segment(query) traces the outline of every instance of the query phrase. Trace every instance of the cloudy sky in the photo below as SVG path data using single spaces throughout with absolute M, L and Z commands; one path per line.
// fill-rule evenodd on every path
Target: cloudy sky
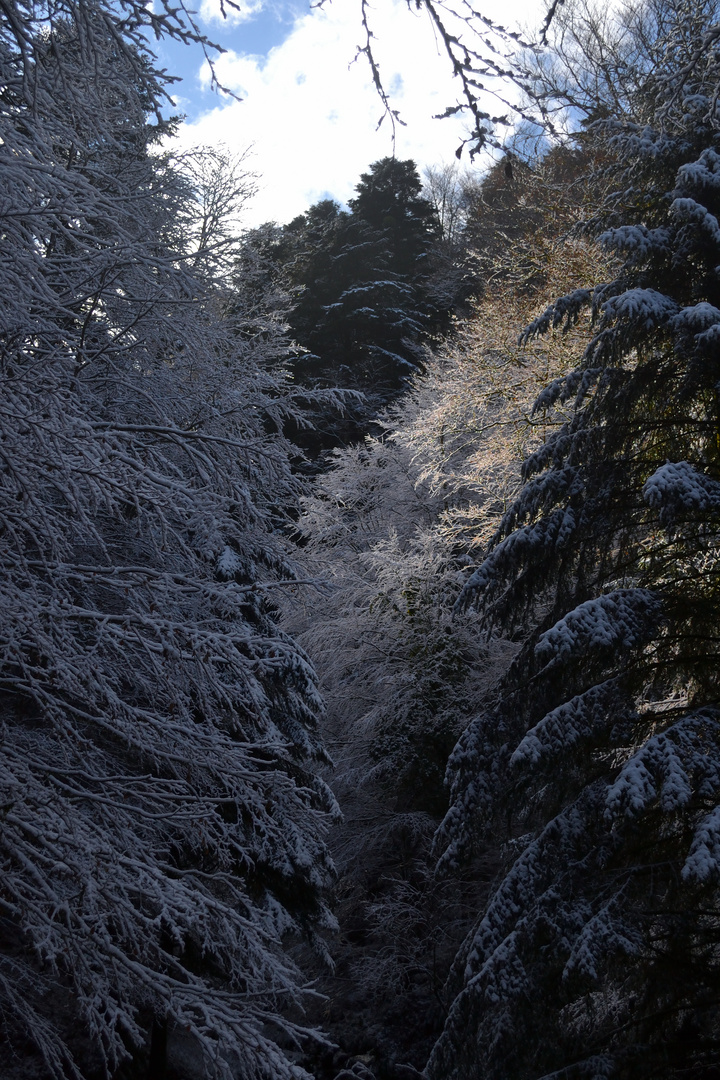
M 224 97 L 211 90 L 209 70 L 200 50 L 164 43 L 157 49 L 160 65 L 183 79 L 174 89 L 179 109 L 187 115 L 180 139 L 187 145 L 223 144 L 236 153 L 251 147 L 250 165 L 259 175 L 259 191 L 248 212 L 246 225 L 271 220 L 286 222 L 319 199 L 330 196 L 343 203 L 353 194 L 354 185 L 370 163 L 393 152 L 392 134 L 387 120 L 377 129 L 382 110 L 365 57 L 352 61 L 362 37 L 360 0 L 326 0 L 320 8 L 305 0 L 237 0 L 241 9 L 222 19 L 219 0 L 201 0 L 197 20 L 209 38 L 228 50 L 216 61 L 216 77 L 242 100 Z M 405 0 L 370 0 L 374 47 L 384 82 L 406 126 L 396 128 L 395 154 L 425 165 L 451 161 L 465 131 L 462 120 L 433 120 L 433 116 L 458 100 L 458 91 L 425 10 L 418 12 Z M 537 27 L 544 17 L 545 0 L 484 0 L 483 12 L 508 26 Z

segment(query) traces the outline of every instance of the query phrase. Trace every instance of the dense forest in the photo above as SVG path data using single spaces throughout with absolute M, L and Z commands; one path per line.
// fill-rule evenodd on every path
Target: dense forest
M 170 77 L 155 67 L 152 35 L 213 51 L 186 8 L 131 0 L 9 0 L 0 12 L 0 1080 L 716 1080 L 720 1072 L 720 580 L 714 554 L 720 523 L 720 9 L 715 0 L 566 0 L 549 8 L 541 43 L 526 45 L 462 3 L 421 0 L 458 78 L 473 165 L 426 167 L 390 156 L 368 164 L 347 207 L 325 199 L 291 222 L 244 230 L 237 224 L 254 185 L 241 160 L 219 149 L 177 150 Z M 513 136 L 480 108 L 481 81 L 493 73 L 513 82 Z M 357 29 L 384 105 L 394 114 L 372 53 L 371 8 L 360 3 Z

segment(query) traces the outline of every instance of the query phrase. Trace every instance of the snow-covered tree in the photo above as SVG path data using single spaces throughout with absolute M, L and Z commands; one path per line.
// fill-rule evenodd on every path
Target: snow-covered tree
M 328 707 L 323 732 L 335 765 L 329 777 L 345 817 L 331 835 L 331 848 L 338 870 L 336 914 L 342 931 L 333 948 L 337 974 L 320 978 L 320 987 L 330 999 L 322 1020 L 347 1054 L 374 1053 L 386 1070 L 398 1059 L 421 1067 L 443 1020 L 440 989 L 472 908 L 456 882 L 435 884 L 429 854 L 432 836 L 446 806 L 442 779 L 447 757 L 488 675 L 484 644 L 472 630 L 475 615 L 453 623 L 452 606 L 459 593 L 464 565 L 433 527 L 443 502 L 418 484 L 410 453 L 387 437 L 335 452 L 330 469 L 318 477 L 315 496 L 307 500 L 300 524 L 308 541 L 302 552 L 307 574 L 317 586 L 301 592 L 287 614 L 287 624 L 312 657 Z
M 623 260 L 619 273 L 603 285 L 578 289 L 556 302 L 529 327 L 528 341 L 591 310 L 595 328 L 575 371 L 552 382 L 538 398 L 538 409 L 558 400 L 574 402 L 572 419 L 525 461 L 523 489 L 505 516 L 486 556 L 466 585 L 462 601 L 525 642 L 498 695 L 488 698 L 451 756 L 452 804 L 438 838 L 442 864 L 450 869 L 486 838 L 505 838 L 504 871 L 458 956 L 448 985 L 455 999 L 426 1071 L 433 1080 L 477 1077 L 705 1077 L 716 1068 L 720 1018 L 718 999 L 720 732 L 718 724 L 718 378 L 720 165 L 718 27 L 703 4 L 667 3 L 651 52 L 662 61 L 637 72 L 636 118 L 605 119 L 594 130 L 607 143 L 615 189 L 593 226 L 602 248 Z
M 284 1018 L 302 980 L 280 947 L 286 931 L 303 931 L 321 948 L 317 931 L 329 921 L 321 893 L 332 871 L 321 837 L 332 799 L 312 769 L 322 754 L 315 726 L 322 705 L 304 653 L 278 628 L 273 596 L 291 578 L 282 543 L 283 515 L 297 495 L 281 430 L 294 405 L 282 364 L 287 348 L 278 311 L 238 310 L 211 278 L 223 222 L 203 236 L 202 205 L 187 175 L 152 148 L 168 125 L 147 120 L 160 106 L 163 88 L 143 43 L 143 27 L 189 36 L 169 8 L 64 1 L 41 6 L 20 2 L 4 9 L 0 23 L 0 245 L 0 544 L 2 551 L 0 674 L 3 696 L 0 712 L 0 1015 L 4 1076 L 25 1076 L 34 1067 L 55 1078 L 110 1076 L 132 1055 L 162 1052 L 163 1031 L 192 1044 L 206 1075 L 276 1078 L 305 1075 L 287 1054 L 301 1030 Z
M 435 524 L 450 549 L 478 554 L 496 530 L 499 520 L 520 490 L 523 459 L 540 446 L 567 415 L 568 405 L 558 400 L 549 408 L 533 409 L 539 390 L 572 367 L 588 320 L 566 332 L 523 346 L 518 340 L 517 327 L 526 325 L 541 298 L 556 295 L 579 273 L 599 282 L 608 263 L 581 240 L 553 236 L 551 225 L 545 235 L 535 236 L 533 259 L 528 259 L 529 236 L 518 242 L 516 263 L 509 252 L 501 252 L 496 263 L 501 282 L 492 282 L 485 299 L 475 305 L 471 316 L 457 321 L 454 333 L 427 363 L 423 374 L 413 381 L 392 426 L 395 442 L 409 453 L 417 483 L 424 485 L 440 507 Z
M 288 624 L 313 657 L 329 707 L 323 728 L 336 766 L 331 779 L 345 816 L 330 840 L 339 870 L 337 915 L 343 932 L 336 947 L 337 975 L 321 983 L 333 1002 L 325 1013 L 332 1035 L 357 1054 L 372 1048 L 386 1070 L 397 1060 L 421 1067 L 440 1028 L 445 1004 L 442 987 L 450 962 L 493 873 L 493 861 L 482 855 L 463 879 L 434 880 L 430 838 L 447 805 L 442 776 L 449 751 L 481 699 L 505 672 L 517 645 L 509 641 L 483 641 L 475 612 L 455 616 L 452 611 L 473 564 L 467 551 L 477 550 L 519 490 L 522 459 L 556 428 L 567 412 L 562 405 L 532 416 L 533 401 L 547 380 L 569 370 L 587 325 L 524 349 L 517 344 L 517 328 L 528 321 L 538 302 L 513 284 L 496 289 L 435 355 L 426 355 L 423 374 L 416 377 L 394 409 L 384 416 L 386 435 L 334 453 L 330 468 L 318 477 L 313 497 L 306 499 L 300 525 L 306 537 L 306 574 L 323 585 L 305 592 L 288 614 Z M 548 236 L 537 253 L 551 297 L 578 272 L 599 274 L 594 262 L 606 266 L 585 242 L 553 243 Z

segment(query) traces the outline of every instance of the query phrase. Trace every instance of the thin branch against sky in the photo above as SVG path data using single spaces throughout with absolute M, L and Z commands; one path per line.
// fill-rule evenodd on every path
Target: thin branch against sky
M 491 37 L 493 20 L 503 20 L 511 34 L 526 22 L 532 31 L 540 26 L 546 12 L 543 0 L 520 0 L 500 6 L 495 0 L 481 7 L 486 22 L 475 22 L 475 44 L 486 56 L 485 74 L 468 50 L 465 74 L 454 78 L 439 25 L 424 6 L 419 11 L 405 0 L 388 0 L 374 5 L 336 0 L 311 9 L 309 3 L 245 8 L 245 19 L 236 14 L 224 23 L 215 18 L 209 0 L 203 8 L 209 33 L 228 50 L 216 62 L 217 80 L 243 100 L 235 101 L 212 92 L 210 71 L 196 51 L 161 45 L 160 60 L 184 78 L 178 89 L 178 106 L 188 117 L 180 137 L 184 143 L 223 143 L 236 151 L 252 146 L 261 189 L 248 212 L 248 224 L 269 220 L 287 221 L 321 198 L 332 197 L 343 203 L 351 196 L 360 173 L 373 161 L 392 153 L 416 160 L 420 167 L 453 160 L 458 147 L 469 140 L 487 113 L 490 118 L 505 115 L 518 96 L 500 87 L 506 102 L 488 97 L 481 86 L 499 83 L 515 40 Z M 370 45 L 387 102 L 380 101 L 371 68 L 358 53 Z M 477 116 L 466 117 L 452 106 L 466 104 L 465 92 L 478 94 Z M 461 25 L 438 5 L 446 35 L 460 39 Z M 367 39 L 361 18 L 364 9 L 373 38 Z M 402 120 L 393 130 L 385 108 Z M 498 129 L 501 141 L 509 129 L 501 124 Z

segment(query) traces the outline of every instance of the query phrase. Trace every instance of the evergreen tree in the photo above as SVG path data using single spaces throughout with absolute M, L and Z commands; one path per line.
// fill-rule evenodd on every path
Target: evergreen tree
M 275 266 L 274 272 L 294 294 L 295 302 L 289 317 L 290 332 L 302 349 L 293 366 L 299 387 L 336 387 L 357 392 L 346 398 L 344 419 L 324 407 L 314 413 L 317 431 L 297 434 L 298 441 L 312 452 L 362 438 L 368 426 L 418 368 L 421 345 L 432 331 L 438 329 L 448 312 L 447 301 L 435 302 L 427 286 L 430 272 L 428 253 L 440 235 L 435 209 L 421 194 L 422 185 L 413 162 L 387 158 L 373 164 L 360 181 L 349 213 L 330 200 L 322 201 L 268 238 L 267 227 L 248 236 L 241 260 L 254 259 L 253 250 L 259 245 Z
M 593 226 L 603 247 L 623 260 L 618 276 L 604 285 L 579 289 L 553 304 L 528 330 L 527 337 L 574 324 L 584 307 L 593 310 L 594 332 L 576 372 L 555 381 L 540 396 L 537 407 L 574 398 L 573 418 L 525 462 L 523 490 L 504 518 L 487 556 L 465 587 L 464 603 L 478 605 L 489 625 L 512 630 L 523 644 L 501 690 L 470 725 L 451 757 L 452 804 L 438 838 L 445 868 L 456 866 L 464 850 L 504 840 L 505 870 L 457 958 L 448 986 L 456 997 L 426 1071 L 433 1080 L 476 1077 L 711 1077 L 719 1061 L 718 961 L 720 853 L 720 723 L 718 673 L 718 384 L 720 157 L 718 30 L 706 5 L 666 3 L 650 53 L 663 60 L 639 72 L 634 118 L 606 119 L 593 128 L 619 162 L 613 170 L 614 192 Z
M 388 157 L 375 162 L 368 173 L 362 173 L 356 188 L 357 196 L 348 203 L 355 217 L 383 235 L 389 248 L 391 269 L 395 272 L 413 278 L 421 277 L 429 248 L 439 235 L 439 224 L 434 206 L 422 194 L 422 184 L 414 162 Z

